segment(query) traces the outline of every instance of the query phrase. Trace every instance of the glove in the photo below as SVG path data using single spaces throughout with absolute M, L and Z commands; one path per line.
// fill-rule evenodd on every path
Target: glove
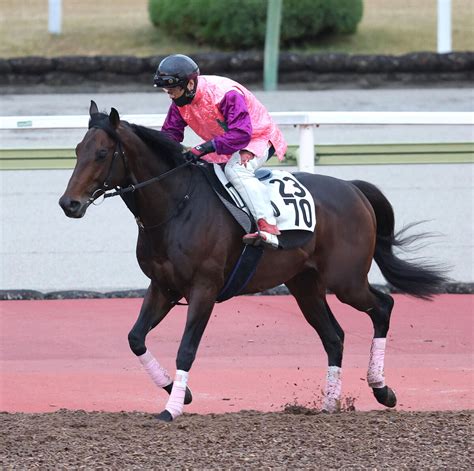
M 214 145 L 212 141 L 208 141 L 196 146 L 187 151 L 183 155 L 186 160 L 195 162 L 199 160 L 203 156 L 210 153 L 215 151 Z
M 247 167 L 247 163 L 255 157 L 255 155 L 249 151 L 243 150 L 238 154 L 240 154 L 241 164 L 242 165 L 245 167 Z

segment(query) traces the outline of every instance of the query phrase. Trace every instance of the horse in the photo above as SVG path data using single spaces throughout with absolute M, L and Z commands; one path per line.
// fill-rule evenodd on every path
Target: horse
M 183 156 L 183 147 L 159 131 L 123 121 L 115 107 L 108 114 L 100 111 L 92 100 L 89 111 L 89 128 L 76 149 L 76 165 L 59 204 L 68 218 L 81 218 L 96 198 L 120 195 L 135 216 L 139 227 L 136 254 L 140 268 L 150 280 L 138 317 L 128 336 L 129 346 L 157 386 L 166 390 L 169 395 L 165 408 L 156 417 L 169 423 L 183 413 L 184 405 L 192 402 L 192 393 L 188 386 L 189 373 L 218 295 L 241 253 L 243 230 L 214 192 L 199 164 L 189 162 Z M 373 323 L 373 336 L 366 379 L 377 401 L 387 407 L 394 407 L 397 401 L 395 393 L 385 384 L 384 363 L 386 340 L 394 301 L 391 295 L 368 284 L 368 272 L 374 259 L 386 280 L 400 292 L 426 300 L 443 291 L 447 278 L 443 267 L 430 263 L 403 259 L 392 250 L 396 247 L 407 247 L 427 234 L 406 237 L 405 228 L 395 234 L 394 212 L 390 202 L 375 185 L 362 181 L 346 181 L 327 176 L 295 171 L 294 177 L 308 189 L 315 203 L 317 222 L 315 230 L 300 247 L 284 250 L 265 249 L 254 274 L 241 294 L 251 294 L 284 284 L 295 299 L 307 322 L 318 333 L 328 358 L 328 364 L 322 409 L 331 412 L 340 410 L 344 332 L 326 301 L 326 292 L 333 292 L 340 301 L 368 315 Z M 185 327 L 176 357 L 176 373 L 174 379 L 146 347 L 146 337 L 184 297 L 188 305 Z

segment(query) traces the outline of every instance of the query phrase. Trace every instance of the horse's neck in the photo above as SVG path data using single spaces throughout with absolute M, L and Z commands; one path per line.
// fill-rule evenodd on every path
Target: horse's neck
M 183 192 L 187 179 L 187 177 L 181 185 L 179 180 L 184 178 L 183 174 L 188 172 L 178 172 L 167 177 L 164 175 L 173 168 L 161 159 L 157 158 L 144 144 L 140 143 L 133 151 L 133 159 L 130 153 L 128 157 L 128 162 L 131 174 L 132 183 L 142 183 L 152 179 L 158 176 L 165 176 L 162 180 L 151 183 L 141 188 L 134 193 L 137 213 L 144 225 L 154 225 L 158 222 L 167 218 L 176 205 L 179 198 L 179 194 Z

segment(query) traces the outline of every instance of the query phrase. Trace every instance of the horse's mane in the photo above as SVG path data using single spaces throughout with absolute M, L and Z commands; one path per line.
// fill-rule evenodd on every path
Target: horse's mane
M 165 133 L 143 126 L 129 123 L 122 120 L 121 122 L 129 127 L 150 149 L 154 154 L 168 161 L 171 166 L 175 167 L 185 162 L 182 152 L 182 145 L 168 137 Z M 113 139 L 119 143 L 120 138 L 114 127 L 110 123 L 108 114 L 100 112 L 92 115 L 89 121 L 89 129 L 94 128 L 98 128 L 103 130 Z
M 169 138 L 167 134 L 147 127 L 135 124 L 129 124 L 134 133 L 157 155 L 168 160 L 173 167 L 177 166 L 185 162 L 182 152 L 183 148 L 181 144 Z

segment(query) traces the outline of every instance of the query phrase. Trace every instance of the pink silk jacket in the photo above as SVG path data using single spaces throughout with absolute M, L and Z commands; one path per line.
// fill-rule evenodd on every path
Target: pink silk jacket
M 219 109 L 219 104 L 227 92 L 234 90 L 240 93 L 244 96 L 253 129 L 250 142 L 245 148 L 257 156 L 262 156 L 267 150 L 271 142 L 279 159 L 282 160 L 287 148 L 286 142 L 281 132 L 270 116 L 263 104 L 248 90 L 238 83 L 225 77 L 209 76 L 199 76 L 196 94 L 191 104 L 179 107 L 179 112 L 184 120 L 198 136 L 207 141 L 225 133 L 225 120 Z M 230 156 L 219 155 L 214 152 L 205 156 L 205 160 L 215 163 L 227 162 Z

